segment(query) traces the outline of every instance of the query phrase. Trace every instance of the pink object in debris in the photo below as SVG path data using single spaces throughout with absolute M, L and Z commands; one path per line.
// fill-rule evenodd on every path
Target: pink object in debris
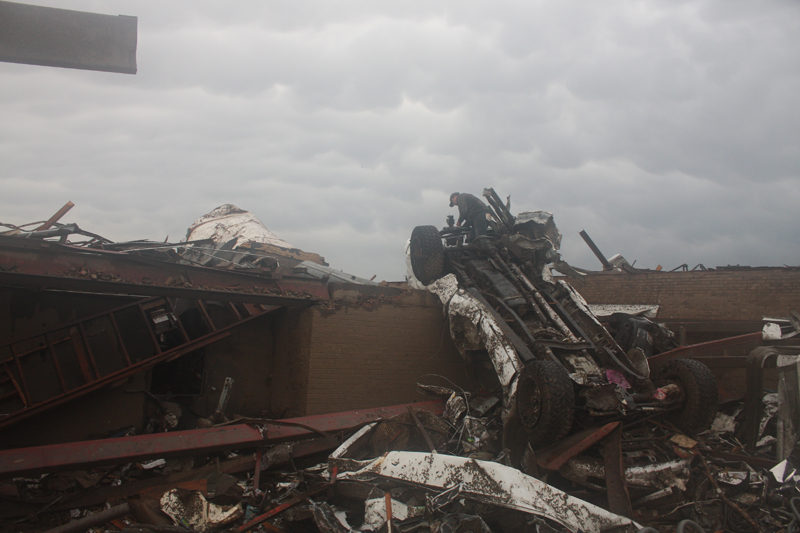
M 606 369 L 606 377 L 609 382 L 614 383 L 627 390 L 631 388 L 631 386 L 623 375 L 619 372 L 611 369 Z
M 665 400 L 667 398 L 667 394 L 666 393 L 662 388 L 658 388 L 654 394 L 653 393 L 652 399 L 659 401 Z

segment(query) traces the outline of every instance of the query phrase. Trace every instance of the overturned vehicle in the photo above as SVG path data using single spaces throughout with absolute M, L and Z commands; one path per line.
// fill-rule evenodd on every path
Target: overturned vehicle
M 534 450 L 557 442 L 579 427 L 590 427 L 620 419 L 630 422 L 647 417 L 660 417 L 688 434 L 707 430 L 715 416 L 719 394 L 713 374 L 699 361 L 687 359 L 672 360 L 657 376 L 651 376 L 648 361 L 650 347 L 641 342 L 644 332 L 623 348 L 593 314 L 579 293 L 569 283 L 552 275 L 552 269 L 577 279 L 583 275 L 564 262 L 558 253 L 561 237 L 550 213 L 539 211 L 511 215 L 508 203 L 504 205 L 492 188 L 483 190 L 494 219 L 487 234 L 470 239 L 470 228 L 456 227 L 450 215 L 447 227 L 419 226 L 414 229 L 408 246 L 410 283 L 418 282 L 439 297 L 449 314 L 451 334 L 460 352 L 471 364 L 491 366 L 503 391 L 504 446 L 512 450 L 526 440 Z

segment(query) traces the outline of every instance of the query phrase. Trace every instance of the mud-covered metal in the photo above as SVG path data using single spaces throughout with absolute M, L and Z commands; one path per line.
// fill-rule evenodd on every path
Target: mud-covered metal
M 245 515 L 240 503 L 230 506 L 221 506 L 207 501 L 201 492 L 175 488 L 165 493 L 160 500 L 161 510 L 172 518 L 176 523 L 184 525 L 199 533 L 203 533 L 224 528 Z
M 450 225 L 440 230 L 433 226 L 417 226 L 412 233 L 409 284 L 420 286 L 414 274 L 428 285 L 424 287 L 438 296 L 449 319 L 451 335 L 459 351 L 469 361 L 479 360 L 487 353 L 502 387 L 506 415 L 519 414 L 532 445 L 547 445 L 564 437 L 581 410 L 598 417 L 622 415 L 627 418 L 649 416 L 657 412 L 672 413 L 672 422 L 686 432 L 703 431 L 713 418 L 718 399 L 701 391 L 718 390 L 709 371 L 700 362 L 674 376 L 652 376 L 647 356 L 673 348 L 667 341 L 664 349 L 654 350 L 657 337 L 675 341 L 668 335 L 653 334 L 667 330 L 642 317 L 635 317 L 638 325 L 625 348 L 598 319 L 578 291 L 563 279 L 552 278 L 551 269 L 579 279 L 584 275 L 571 267 L 559 255 L 561 236 L 550 213 L 539 211 L 511 215 L 509 202 L 503 203 L 493 189 L 483 190 L 497 222 L 485 235 L 474 236 L 465 228 Z M 658 394 L 656 382 L 668 379 L 680 389 L 681 395 L 670 397 Z M 681 414 L 688 406 L 704 415 L 691 418 L 704 423 L 681 426 Z M 519 396 L 528 383 L 536 382 L 542 394 Z M 710 387 L 697 387 L 700 382 Z
M 641 527 L 631 520 L 569 495 L 535 478 L 526 475 L 516 469 L 493 462 L 459 457 L 413 452 L 391 452 L 373 461 L 360 470 L 353 472 L 340 473 L 338 479 L 373 480 L 379 477 L 418 485 L 441 491 L 457 488 L 460 497 L 545 517 L 554 521 L 575 532 L 599 533 L 613 528 L 619 531 L 636 531 Z
M 656 490 L 668 487 L 675 487 L 683 491 L 687 489 L 686 484 L 690 476 L 690 459 L 681 459 L 641 466 L 630 466 L 625 469 L 624 478 L 628 486 L 636 488 L 644 488 Z M 598 490 L 604 490 L 604 484 L 598 481 L 607 479 L 603 461 L 597 458 L 585 456 L 571 458 L 558 472 L 566 478 L 581 485 Z
M 504 403 L 508 405 L 516 389 L 516 378 L 524 366 L 520 360 L 515 350 L 488 309 L 480 302 L 466 291 L 459 288 L 457 278 L 451 274 L 436 281 L 429 286 L 429 290 L 440 299 L 449 318 L 451 336 L 454 340 L 457 348 L 465 358 L 468 350 L 487 350 L 504 392 Z

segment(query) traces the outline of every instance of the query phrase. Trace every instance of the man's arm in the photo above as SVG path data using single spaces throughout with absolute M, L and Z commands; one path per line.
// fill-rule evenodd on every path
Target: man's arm
M 460 227 L 462 223 L 467 220 L 467 210 L 466 193 L 463 193 L 458 196 L 456 203 L 459 211 L 459 217 L 456 225 Z

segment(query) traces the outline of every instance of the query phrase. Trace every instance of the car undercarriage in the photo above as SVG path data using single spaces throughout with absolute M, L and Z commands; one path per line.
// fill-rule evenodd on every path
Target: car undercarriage
M 590 427 L 614 420 L 634 421 L 646 417 L 659 416 L 686 433 L 696 433 L 708 429 L 714 417 L 718 401 L 716 381 L 708 368 L 699 361 L 684 359 L 673 360 L 656 376 L 651 376 L 647 358 L 664 345 L 676 345 L 668 330 L 641 317 L 616 317 L 616 337 L 595 317 L 582 297 L 564 277 L 553 275 L 553 270 L 578 280 L 583 275 L 560 258 L 561 236 L 550 213 L 542 211 L 524 212 L 514 217 L 492 188 L 483 190 L 493 218 L 488 234 L 471 238 L 469 228 L 455 226 L 450 216 L 446 227 L 418 226 L 413 230 L 409 245 L 410 277 L 437 294 L 449 313 L 451 334 L 463 356 L 471 360 L 488 358 L 503 388 L 505 426 L 521 428 L 527 442 L 535 449 L 561 440 L 577 427 Z

